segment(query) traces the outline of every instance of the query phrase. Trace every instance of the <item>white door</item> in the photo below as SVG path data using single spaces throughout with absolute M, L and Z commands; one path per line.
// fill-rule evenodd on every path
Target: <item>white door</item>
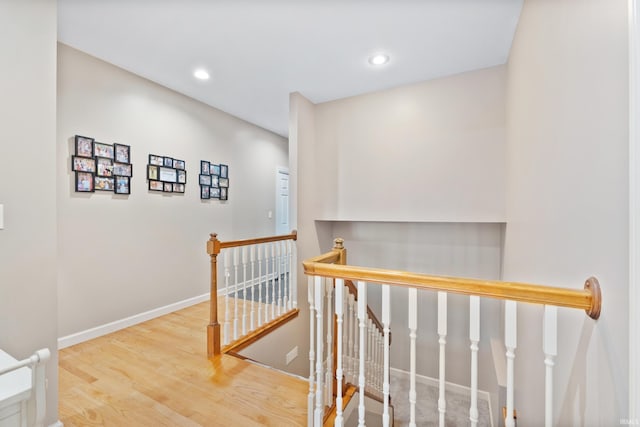
M 276 176 L 276 235 L 287 234 L 291 232 L 289 221 L 289 168 L 279 167 L 278 166 Z

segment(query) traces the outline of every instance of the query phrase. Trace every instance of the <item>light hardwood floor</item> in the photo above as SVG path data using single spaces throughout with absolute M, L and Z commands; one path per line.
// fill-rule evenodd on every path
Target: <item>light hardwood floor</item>
M 223 355 L 210 360 L 206 359 L 206 327 L 208 316 L 208 303 L 203 303 L 99 338 L 64 349 L 59 352 L 59 402 L 60 419 L 65 426 L 230 426 L 305 426 L 308 382 L 231 356 Z

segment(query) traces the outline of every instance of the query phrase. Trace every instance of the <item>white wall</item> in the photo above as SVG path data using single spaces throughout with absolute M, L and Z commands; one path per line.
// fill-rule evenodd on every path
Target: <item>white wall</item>
M 500 222 L 504 220 L 505 133 L 504 124 L 505 67 L 500 66 L 378 92 L 316 105 L 316 131 L 318 156 L 318 191 L 325 201 L 321 209 L 315 213 L 316 218 L 350 220 L 474 222 Z
M 596 323 L 577 310 L 560 310 L 559 323 L 560 352 L 556 364 L 555 425 L 618 425 L 627 414 L 628 366 L 628 198 L 628 106 L 627 2 L 622 0 L 550 1 L 526 0 L 524 5 L 508 65 L 507 114 L 508 163 L 507 220 L 504 266 L 504 279 L 581 288 L 587 276 L 596 275 L 602 284 L 603 300 L 602 315 Z M 519 304 L 519 338 L 516 354 L 516 405 L 519 425 L 541 425 L 543 421 L 543 358 L 540 331 L 541 309 Z
M 59 45 L 58 80 L 57 178 L 59 314 L 60 337 L 209 292 L 209 259 L 204 246 L 211 232 L 217 232 L 221 241 L 275 234 L 274 219 L 268 219 L 267 212 L 275 210 L 275 166 L 287 166 L 287 142 L 283 138 L 64 45 Z M 102 192 L 92 194 L 74 193 L 70 162 L 75 134 L 94 137 L 100 142 L 130 144 L 133 167 L 131 195 L 125 196 Z M 187 167 L 186 193 L 169 195 L 147 191 L 146 168 L 149 153 L 185 159 Z M 228 202 L 200 201 L 198 175 L 200 160 L 229 164 L 230 186 Z
M 2 33 L 0 40 L 0 122 L 0 204 L 4 205 L 4 229 L 0 231 L 0 348 L 19 359 L 30 356 L 36 349 L 47 347 L 52 351 L 52 356 L 46 367 L 48 380 L 46 426 L 57 421 L 58 408 L 57 337 L 56 258 L 55 167 L 56 25 L 57 20 L 55 0 L 18 1 L 2 0 L 0 4 L 0 26 Z

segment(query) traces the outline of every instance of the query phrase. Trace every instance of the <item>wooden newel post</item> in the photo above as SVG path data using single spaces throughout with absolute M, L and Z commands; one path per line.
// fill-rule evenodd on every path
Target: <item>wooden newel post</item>
M 220 325 L 218 321 L 217 277 L 217 256 L 220 252 L 220 242 L 217 238 L 217 233 L 212 233 L 207 243 L 207 252 L 210 256 L 211 260 L 210 298 L 210 321 L 207 327 L 207 353 L 208 357 L 212 357 L 221 353 L 221 346 Z
M 340 256 L 338 261 L 336 264 L 342 265 L 346 265 L 347 263 L 347 252 L 345 247 L 344 246 L 344 239 L 342 238 L 335 238 L 334 241 L 334 245 L 332 249 L 335 250 L 340 251 Z

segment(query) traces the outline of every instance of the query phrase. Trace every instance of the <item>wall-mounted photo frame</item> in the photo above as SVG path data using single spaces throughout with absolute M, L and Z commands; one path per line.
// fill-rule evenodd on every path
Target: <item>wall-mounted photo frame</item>
M 149 180 L 149 190 L 152 191 L 160 191 L 160 192 L 164 191 L 164 183 L 160 181 Z
M 117 175 L 121 176 L 132 177 L 132 164 L 116 163 L 114 161 L 113 168 L 113 176 Z
M 210 162 L 203 160 L 201 160 L 201 163 L 200 174 L 204 174 L 209 175 L 210 173 Z
M 75 188 L 76 192 L 95 192 L 95 187 L 94 174 L 90 172 L 76 172 L 75 177 Z
M 133 166 L 131 162 L 131 146 L 117 143 L 108 144 L 97 141 L 93 138 L 75 134 L 74 139 L 75 152 L 72 156 L 71 168 L 75 173 L 75 192 L 112 191 L 119 194 L 130 194 L 130 180 L 132 176 Z M 128 178 L 121 181 L 119 186 L 116 176 Z
M 151 154 L 149 154 L 149 164 L 151 165 L 164 166 L 164 157 Z
M 114 159 L 114 149 L 113 145 L 109 144 L 102 143 L 97 141 L 94 141 L 94 156 L 99 157 L 103 157 L 107 158 Z
M 83 157 L 90 158 L 94 157 L 94 149 L 93 147 L 94 143 L 94 139 L 85 136 L 75 135 L 75 155 L 79 157 Z
M 149 154 L 149 163 L 147 166 L 147 178 L 149 181 L 149 191 L 161 191 L 167 193 L 184 193 L 187 179 L 186 164 L 184 160 L 178 159 L 168 156 L 162 156 L 154 154 Z
M 105 177 L 97 176 L 93 179 L 95 179 L 95 190 L 98 191 L 109 191 L 113 192 L 114 190 L 114 178 L 110 177 Z
M 214 199 L 227 200 L 229 183 L 228 173 L 229 173 L 228 165 L 224 164 L 215 164 L 205 160 L 201 160 L 200 165 L 199 183 L 201 187 L 201 199 Z M 203 190 L 206 186 L 209 190 Z
M 206 186 L 201 186 L 201 199 L 209 199 L 210 197 L 210 187 Z
M 96 157 L 97 165 L 97 170 L 96 175 L 99 177 L 113 177 L 113 161 L 108 158 Z M 96 185 L 97 188 L 97 182 Z
M 126 176 L 115 176 L 115 193 L 118 194 L 130 194 L 130 177 Z
M 72 170 L 78 172 L 87 172 L 96 173 L 96 159 L 92 158 L 81 157 L 73 155 L 72 158 Z
M 122 163 L 130 163 L 130 146 L 116 143 L 114 143 L 114 158 L 115 162 Z
M 155 165 L 149 164 L 147 168 L 147 179 L 152 180 L 158 180 L 159 178 L 159 166 Z

